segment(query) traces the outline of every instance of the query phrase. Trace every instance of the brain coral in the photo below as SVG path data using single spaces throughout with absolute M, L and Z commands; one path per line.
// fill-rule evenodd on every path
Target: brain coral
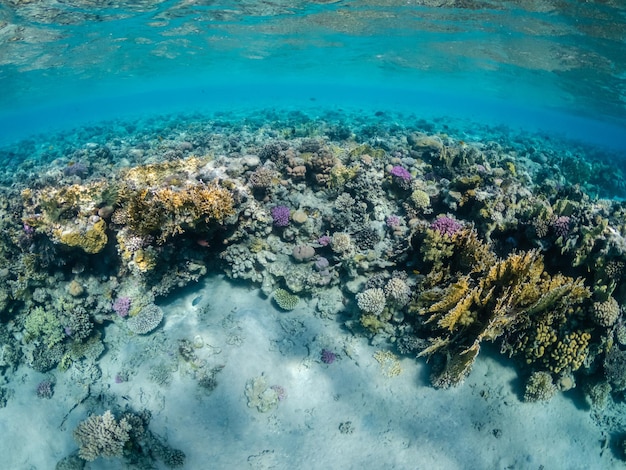
M 163 317 L 163 310 L 155 304 L 151 303 L 142 308 L 137 315 L 130 317 L 126 323 L 130 330 L 137 334 L 146 334 L 154 330 L 160 323 Z

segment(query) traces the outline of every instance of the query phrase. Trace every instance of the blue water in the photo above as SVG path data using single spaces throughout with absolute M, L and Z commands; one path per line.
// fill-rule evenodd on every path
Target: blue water
M 478 122 L 558 134 L 623 151 L 626 147 L 626 82 L 625 9 L 621 2 L 591 3 L 565 2 L 556 7 L 550 3 L 389 1 L 278 1 L 269 3 L 252 1 L 210 2 L 118 2 L 100 9 L 91 2 L 2 2 L 0 10 L 0 143 L 8 143 L 32 134 L 113 118 L 176 111 L 209 111 L 279 106 L 292 109 L 353 107 L 358 109 L 407 111 L 425 117 L 471 118 Z

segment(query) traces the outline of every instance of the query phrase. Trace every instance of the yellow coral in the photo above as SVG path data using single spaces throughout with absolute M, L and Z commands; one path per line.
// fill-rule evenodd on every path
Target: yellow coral
M 374 353 L 373 357 L 379 364 L 381 368 L 382 373 L 387 377 L 394 377 L 400 374 L 402 370 L 400 362 L 396 356 L 392 352 L 388 351 L 379 350 Z
M 591 335 L 587 332 L 574 331 L 566 336 L 563 341 L 559 342 L 556 347 L 552 352 L 549 359 L 549 369 L 554 373 L 559 373 L 564 370 L 575 371 L 581 367 L 588 353 L 588 346 Z
M 221 223 L 225 218 L 234 213 L 234 200 L 229 190 L 215 184 L 209 185 L 202 183 L 191 183 L 181 188 L 164 187 L 135 189 L 129 186 L 124 186 L 120 192 L 121 196 L 121 208 L 117 210 L 112 219 L 117 224 L 126 225 L 135 233 L 139 235 L 159 235 L 159 241 L 162 242 L 190 228 L 195 228 L 201 224 L 208 224 L 214 221 Z
M 431 339 L 431 345 L 419 355 L 428 355 L 444 350 L 452 357 L 441 383 L 455 383 L 454 373 L 466 374 L 479 351 L 481 342 L 485 340 L 493 341 L 502 336 L 519 338 L 517 344 L 506 344 L 502 347 L 513 354 L 523 352 L 529 363 L 545 356 L 550 358 L 549 365 L 559 371 L 566 367 L 575 370 L 584 358 L 581 343 L 589 339 L 585 336 L 570 338 L 566 336 L 562 342 L 557 341 L 556 328 L 551 324 L 563 325 L 571 312 L 584 300 L 590 296 L 590 291 L 584 285 L 583 278 L 574 279 L 558 274 L 550 277 L 545 271 L 542 256 L 536 249 L 528 252 L 515 253 L 489 267 L 477 283 L 472 280 L 473 273 L 460 277 L 443 291 L 438 287 L 427 290 L 419 297 L 414 310 L 423 315 L 428 315 L 427 323 L 436 321 L 438 336 Z M 533 334 L 531 326 L 540 322 L 542 329 Z M 573 345 L 580 349 L 572 350 Z
M 153 269 L 156 265 L 156 256 L 153 251 L 138 249 L 133 255 L 133 263 L 136 268 L 141 272 L 147 272 Z
M 176 160 L 137 166 L 124 171 L 121 176 L 124 181 L 135 187 L 151 187 L 160 186 L 166 182 L 177 174 L 184 174 L 197 171 L 208 162 L 208 158 L 192 157 L 185 159 Z
M 61 243 L 71 247 L 78 247 L 82 249 L 87 253 L 94 254 L 100 252 L 106 246 L 108 239 L 106 232 L 106 223 L 101 218 L 91 226 L 79 229 L 67 230 L 58 229 L 55 233 L 56 236 Z
M 337 188 L 343 186 L 349 181 L 355 178 L 358 173 L 360 169 L 359 165 L 354 165 L 347 167 L 340 163 L 333 166 L 331 170 L 330 175 L 329 186 Z

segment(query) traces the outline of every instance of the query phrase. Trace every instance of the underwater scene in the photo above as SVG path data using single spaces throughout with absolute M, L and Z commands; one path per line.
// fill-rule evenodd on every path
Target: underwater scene
M 136 0 L 0 0 L 0 468 L 13 470 L 144 469 L 618 469 L 626 465 L 626 3 L 619 1 L 363 0 Z

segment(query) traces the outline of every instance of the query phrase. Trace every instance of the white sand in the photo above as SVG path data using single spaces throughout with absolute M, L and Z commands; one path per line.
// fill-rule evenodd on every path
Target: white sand
M 2 469 L 52 469 L 57 461 L 77 448 L 71 431 L 86 417 L 91 406 L 99 405 L 98 413 L 115 406 L 152 410 L 151 430 L 185 453 L 187 469 L 348 469 L 353 468 L 384 469 L 508 469 L 623 468 L 623 464 L 610 449 L 602 450 L 607 437 L 573 396 L 560 394 L 548 404 L 527 404 L 519 399 L 520 382 L 510 361 L 482 352 L 468 381 L 453 390 L 436 390 L 428 385 L 428 367 L 423 360 L 401 359 L 402 372 L 396 377 L 386 377 L 372 354 L 383 348 L 370 346 L 366 338 L 354 337 L 338 321 L 318 318 L 304 303 L 292 312 L 281 312 L 255 290 L 234 286 L 219 276 L 188 289 L 174 301 L 164 305 L 165 321 L 157 333 L 139 338 L 129 336 L 123 328 L 113 324 L 106 327 L 107 352 L 101 358 L 102 378 L 91 387 L 91 398 L 70 411 L 86 394 L 86 388 L 71 379 L 71 373 L 54 372 L 58 379 L 53 399 L 38 399 L 35 386 L 45 376 L 24 368 L 19 370 L 17 383 L 8 384 L 17 393 L 0 412 L 0 452 Z M 216 376 L 219 385 L 211 394 L 203 391 L 192 376 L 193 368 L 176 357 L 177 339 L 201 340 L 204 345 L 196 351 L 209 367 L 225 366 Z M 281 385 L 287 397 L 265 414 L 248 406 L 244 391 L 248 380 L 264 374 L 268 385 Z M 170 385 L 162 386 L 149 379 L 151 368 L 158 362 L 175 368 Z M 93 469 L 128 469 L 120 459 L 98 459 L 86 467 Z M 322 347 L 336 351 L 340 357 L 332 364 L 321 363 L 319 354 Z M 127 383 L 115 383 L 114 375 L 125 368 L 132 372 Z

